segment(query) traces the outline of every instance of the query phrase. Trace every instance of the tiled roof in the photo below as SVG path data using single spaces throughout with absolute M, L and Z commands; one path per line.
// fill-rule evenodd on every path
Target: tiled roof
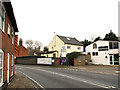
M 18 33 L 18 29 L 16 21 L 13 10 L 11 2 L 3 2 L 4 5 L 10 20 L 13 27 L 16 33 L 17 31 Z M 9 1 L 11 0 L 7 0 Z
M 77 38 L 68 37 L 57 35 L 65 44 L 78 45 L 82 46 L 83 44 L 76 39 Z

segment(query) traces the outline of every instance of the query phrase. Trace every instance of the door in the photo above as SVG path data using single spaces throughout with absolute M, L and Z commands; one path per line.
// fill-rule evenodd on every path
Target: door
M 119 54 L 114 54 L 114 65 L 119 65 Z
M 110 65 L 111 65 L 115 64 L 113 62 L 113 55 L 110 55 Z
M 13 62 L 14 58 L 12 54 L 11 59 L 11 77 L 13 74 L 13 66 L 14 60 Z
M 7 83 L 9 83 L 9 64 L 10 56 L 8 52 L 8 56 L 7 65 Z

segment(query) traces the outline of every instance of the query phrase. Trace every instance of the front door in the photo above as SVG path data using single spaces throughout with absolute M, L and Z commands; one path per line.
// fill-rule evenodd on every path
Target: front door
M 10 56 L 8 52 L 8 57 L 7 68 L 7 83 L 9 83 L 9 64 Z
M 110 55 L 110 64 L 113 65 L 114 64 L 113 61 L 113 55 Z

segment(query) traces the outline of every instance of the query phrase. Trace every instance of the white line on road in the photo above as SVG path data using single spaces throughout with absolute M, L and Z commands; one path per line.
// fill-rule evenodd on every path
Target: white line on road
M 108 88 L 112 87 L 113 88 L 117 88 L 113 86 L 112 86 L 99 83 L 86 80 L 85 80 L 81 78 L 70 76 L 60 73 L 52 72 L 54 71 L 49 71 L 41 69 L 32 68 L 28 67 L 24 67 L 30 69 L 37 70 L 45 72 L 56 75 L 68 78 L 79 81 L 93 85 L 98 86 L 104 88 Z
M 19 72 L 21 73 L 31 80 L 35 83 L 41 88 L 44 90 L 45 90 L 45 88 L 32 78 L 27 75 L 24 73 L 20 71 Z

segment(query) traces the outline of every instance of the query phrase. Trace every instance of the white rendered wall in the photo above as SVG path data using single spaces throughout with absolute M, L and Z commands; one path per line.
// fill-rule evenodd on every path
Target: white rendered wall
M 118 49 L 113 49 L 106 51 L 98 51 L 98 47 L 101 46 L 108 46 L 108 50 L 109 48 L 109 41 L 99 41 L 95 42 L 97 44 L 97 48 L 95 49 L 93 49 L 93 45 L 95 43 L 92 43 L 92 44 L 87 46 L 86 49 L 86 53 L 90 52 L 91 54 L 91 59 L 93 64 L 99 64 L 106 65 L 110 65 L 110 55 L 108 54 L 117 54 L 118 53 Z M 94 56 L 93 57 L 92 52 L 98 52 L 98 56 Z

